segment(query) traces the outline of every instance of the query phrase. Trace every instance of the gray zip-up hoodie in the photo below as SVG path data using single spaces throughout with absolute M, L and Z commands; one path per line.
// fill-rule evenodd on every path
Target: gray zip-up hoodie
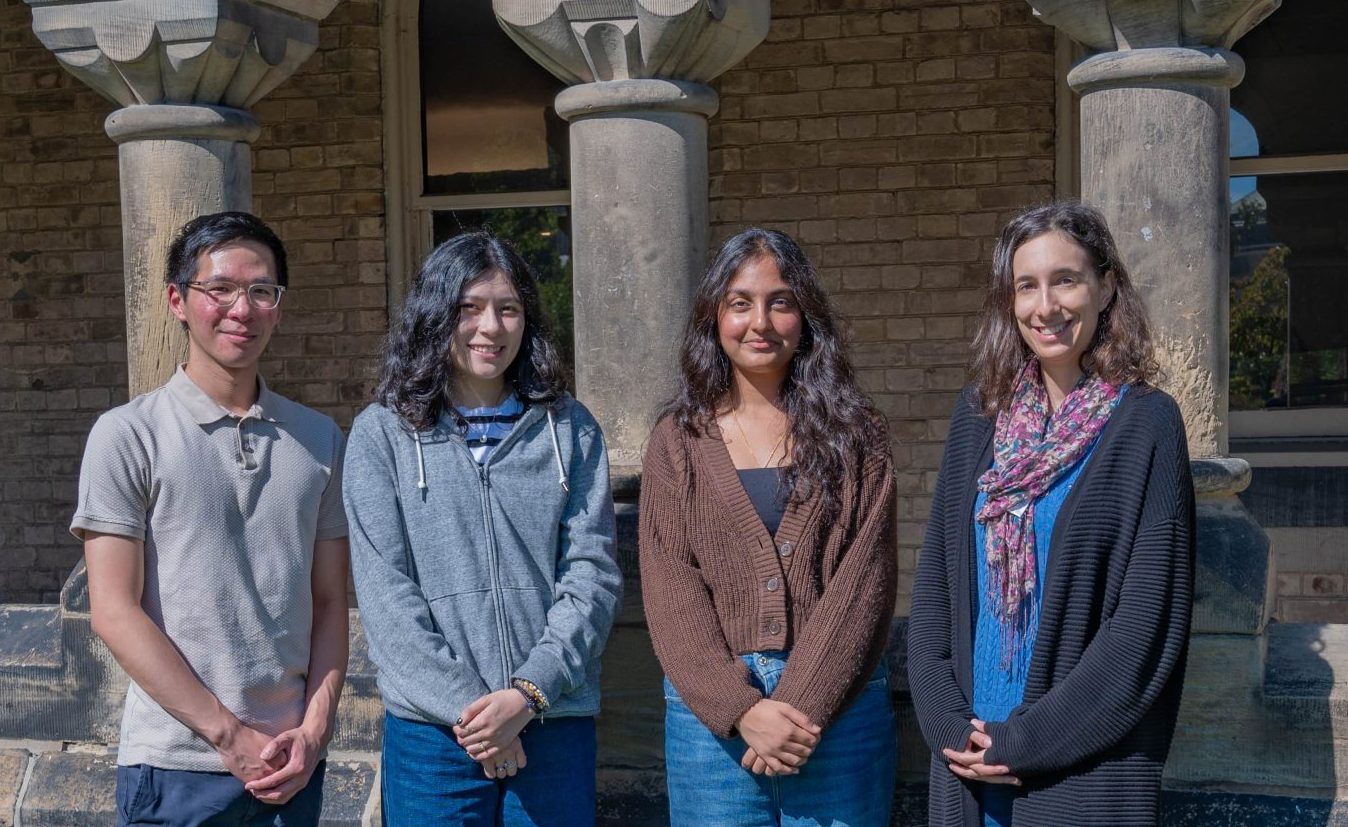
M 343 483 L 357 596 L 381 694 L 389 711 L 398 717 L 444 725 L 453 724 L 467 704 L 519 677 L 535 683 L 550 700 L 549 716 L 595 715 L 599 707 L 599 658 L 621 601 L 622 576 L 614 556 L 615 523 L 604 440 L 596 421 L 581 404 L 566 396 L 551 406 L 531 405 L 482 467 L 477 464 L 448 414 L 431 430 L 413 432 L 389 409 L 373 404 L 356 418 L 347 444 Z

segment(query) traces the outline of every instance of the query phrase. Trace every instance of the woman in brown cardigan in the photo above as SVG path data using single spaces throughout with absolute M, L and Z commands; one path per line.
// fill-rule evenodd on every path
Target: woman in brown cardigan
M 681 386 L 649 438 L 642 477 L 640 544 L 643 593 L 652 640 L 666 675 L 666 758 L 672 824 L 780 824 L 887 825 L 896 759 L 895 727 L 883 658 L 896 591 L 892 466 L 884 421 L 859 388 L 815 269 L 788 235 L 751 228 L 726 241 L 698 290 L 681 353 Z

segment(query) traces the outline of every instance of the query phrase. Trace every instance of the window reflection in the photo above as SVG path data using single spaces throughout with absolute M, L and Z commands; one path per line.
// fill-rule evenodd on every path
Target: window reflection
M 1247 64 L 1243 81 L 1231 91 L 1231 104 L 1258 137 L 1255 152 L 1237 154 L 1237 120 L 1233 114 L 1233 157 L 1287 155 L 1348 151 L 1348 107 L 1342 106 L 1342 88 L 1333 80 L 1348 77 L 1348 49 L 1344 46 L 1343 33 L 1348 26 L 1348 4 L 1340 0 L 1299 0 L 1284 4 L 1237 43 L 1235 49 Z
M 1232 178 L 1230 337 L 1230 403 L 1233 410 L 1348 405 L 1348 326 L 1343 312 L 1348 300 L 1348 172 Z
M 433 195 L 554 190 L 568 188 L 567 126 L 554 111 L 552 101 L 565 85 L 539 66 L 499 29 L 488 2 L 422 1 L 419 24 L 423 126 L 424 194 Z

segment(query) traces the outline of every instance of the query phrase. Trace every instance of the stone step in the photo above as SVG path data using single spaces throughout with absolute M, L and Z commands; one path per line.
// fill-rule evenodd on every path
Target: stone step
M 116 822 L 115 784 L 116 778 L 115 755 L 105 747 L 57 744 L 0 744 L 0 827 L 13 827 L 16 813 L 23 827 L 102 827 Z M 374 793 L 377 765 L 374 754 L 333 753 L 329 756 L 321 821 L 322 827 L 365 827 L 371 823 L 372 806 L 378 807 Z

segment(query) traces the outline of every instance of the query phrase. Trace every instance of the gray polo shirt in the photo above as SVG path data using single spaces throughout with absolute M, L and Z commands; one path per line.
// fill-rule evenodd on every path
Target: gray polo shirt
M 269 391 L 259 376 L 259 400 L 242 418 L 229 413 L 192 382 L 181 367 L 166 385 L 105 413 L 96 422 L 86 443 L 72 533 L 83 540 L 85 530 L 144 540 L 145 578 L 142 607 L 175 645 L 202 682 L 241 720 L 271 735 L 298 725 L 303 716 L 312 619 L 311 568 L 325 562 L 314 558 L 315 540 L 346 537 L 347 529 L 341 498 L 342 433 L 332 419 Z M 225 768 L 210 744 L 168 714 L 132 681 L 122 722 L 118 764 L 201 771 L 221 771 Z

